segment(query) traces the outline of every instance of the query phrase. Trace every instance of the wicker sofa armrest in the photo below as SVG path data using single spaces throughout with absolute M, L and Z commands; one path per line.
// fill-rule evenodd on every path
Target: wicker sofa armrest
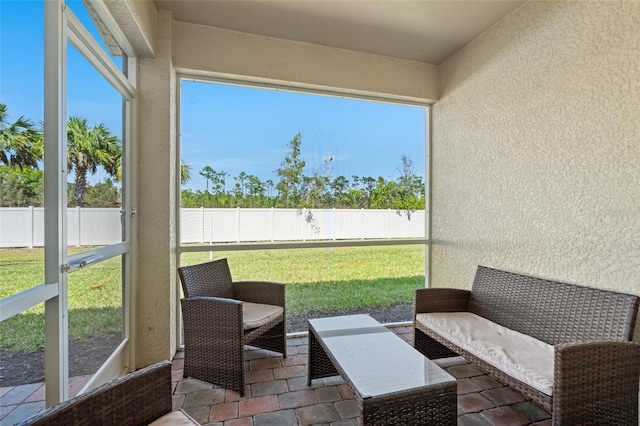
M 422 289 L 416 289 L 414 297 L 414 320 L 416 314 L 434 312 L 461 312 L 468 311 L 469 301 L 471 292 L 468 290 L 445 288 L 426 288 Z
M 56 405 L 41 413 L 24 421 L 19 425 L 86 425 L 90 424 L 101 425 L 146 425 L 172 411 L 171 370 L 171 362 L 163 361 L 141 369 L 104 384 L 78 396 Z
M 594 341 L 572 343 L 555 345 L 553 412 L 554 424 L 638 424 L 638 400 L 631 395 L 638 395 L 640 374 L 640 344 L 632 342 Z
M 285 307 L 285 285 L 277 282 L 259 281 L 236 281 L 233 283 L 236 296 L 239 300 L 249 302 L 267 304 Z

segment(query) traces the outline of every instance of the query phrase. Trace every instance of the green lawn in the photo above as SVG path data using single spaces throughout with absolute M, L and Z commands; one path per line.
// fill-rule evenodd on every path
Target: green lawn
M 294 315 L 302 315 L 308 312 L 376 306 L 388 306 L 400 303 L 412 303 L 414 288 L 424 287 L 424 268 L 425 256 L 424 246 L 409 246 L 362 247 L 350 248 L 298 249 L 271 251 L 242 251 L 213 253 L 214 258 L 227 257 L 234 280 L 252 279 L 276 281 L 287 283 L 287 313 Z M 182 264 L 186 265 L 208 261 L 210 253 L 188 253 L 182 256 Z
M 121 315 L 122 295 L 121 263 L 120 258 L 113 258 L 89 268 L 79 270 L 69 275 L 68 283 L 69 291 L 69 333 L 71 339 L 86 339 L 99 335 L 122 331 Z M 44 282 L 44 249 L 1 249 L 0 254 L 0 275 L 9 278 L 2 281 L 0 288 L 0 298 L 4 298 L 38 285 Z M 18 315 L 0 323 L 0 347 L 4 349 L 34 351 L 44 346 L 44 304 L 39 304 Z M 73 253 L 80 251 L 74 248 L 69 251 Z
M 302 315 L 313 312 L 387 306 L 412 302 L 413 290 L 424 286 L 424 246 L 409 246 L 303 249 L 256 251 L 214 252 L 213 259 L 227 257 L 235 280 L 251 279 L 277 281 L 287 284 L 287 311 L 289 315 Z M 69 339 L 85 339 L 121 330 L 121 263 L 119 258 L 115 258 L 69 274 Z M 1 249 L 0 254 L 0 275 L 4 276 L 0 290 L 0 298 L 5 298 L 43 282 L 43 249 Z M 44 346 L 44 306 L 41 304 L 0 324 L 0 348 L 13 350 L 36 350 Z M 185 265 L 209 261 L 210 257 L 208 253 L 185 253 L 180 262 Z

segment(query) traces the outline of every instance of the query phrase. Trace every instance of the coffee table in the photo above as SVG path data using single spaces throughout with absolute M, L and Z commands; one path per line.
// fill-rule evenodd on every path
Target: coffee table
M 308 385 L 314 379 L 341 374 L 354 393 L 361 409 L 360 425 L 457 425 L 457 388 L 455 379 L 400 338 L 367 314 L 309 319 L 309 346 Z

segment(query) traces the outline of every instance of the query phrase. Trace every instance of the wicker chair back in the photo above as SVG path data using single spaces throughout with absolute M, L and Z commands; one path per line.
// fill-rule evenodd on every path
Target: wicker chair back
M 227 260 L 226 258 L 210 262 L 189 266 L 179 267 L 178 271 L 185 297 L 206 297 L 235 298 L 232 279 Z
M 141 426 L 146 425 L 158 419 L 172 410 L 171 364 L 168 360 L 157 363 L 120 377 L 54 406 L 22 422 L 18 426 L 58 426 L 81 425 L 122 425 Z
M 640 299 L 637 296 L 547 280 L 489 268 L 482 266 L 478 266 L 471 293 L 469 307 L 470 311 L 508 328 L 520 331 L 552 345 L 570 342 L 592 340 L 627 341 L 632 339 Z

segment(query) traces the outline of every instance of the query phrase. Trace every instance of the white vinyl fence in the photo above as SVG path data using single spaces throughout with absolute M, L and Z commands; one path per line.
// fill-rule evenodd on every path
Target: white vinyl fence
M 415 238 L 424 238 L 426 225 L 425 211 L 368 210 L 324 209 L 227 209 L 183 208 L 181 212 L 180 234 L 182 244 L 198 243 L 304 241 L 360 239 Z M 120 209 L 106 208 L 69 208 L 68 213 L 68 244 L 78 246 L 95 246 L 113 244 L 121 241 Z M 0 208 L 0 247 L 44 247 L 44 208 L 24 207 L 20 208 Z
M 76 208 L 68 208 L 68 244 L 75 246 L 97 246 L 113 244 L 122 241 L 122 234 L 120 216 L 120 209 L 114 208 Z M 44 207 L 18 207 L 16 208 L 0 208 L 0 247 L 4 248 L 11 247 L 44 247 Z

